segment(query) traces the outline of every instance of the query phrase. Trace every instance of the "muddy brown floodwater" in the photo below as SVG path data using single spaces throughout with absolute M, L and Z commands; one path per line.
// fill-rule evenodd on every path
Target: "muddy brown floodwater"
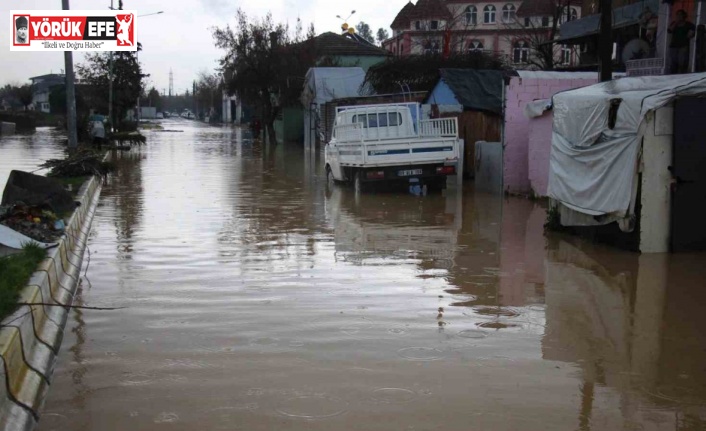
M 58 365 L 38 430 L 542 430 L 706 430 L 706 255 L 640 255 L 618 251 L 574 238 L 543 233 L 544 209 L 530 201 L 475 194 L 470 183 L 463 192 L 421 197 L 399 194 L 355 194 L 341 186 L 327 191 L 319 155 L 293 145 L 269 149 L 237 129 L 205 127 L 185 120 L 165 121 L 167 128 L 185 130 L 181 133 L 148 132 L 148 146 L 119 155 L 117 171 L 105 185 L 89 239 L 90 265 L 75 302 L 83 305 L 126 308 L 113 311 L 78 310 L 71 312 Z

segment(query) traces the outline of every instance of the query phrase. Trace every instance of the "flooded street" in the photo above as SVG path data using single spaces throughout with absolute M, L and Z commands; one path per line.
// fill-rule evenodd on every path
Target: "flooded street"
M 105 184 L 93 224 L 83 268 L 88 267 L 74 304 L 98 307 L 122 307 L 114 311 L 74 310 L 70 314 L 59 359 L 38 430 L 567 430 L 706 430 L 706 278 L 704 254 L 644 255 L 624 252 L 563 235 L 544 235 L 545 209 L 531 201 L 476 193 L 468 182 L 464 191 L 418 197 L 401 194 L 359 194 L 343 186 L 327 190 L 320 154 L 312 154 L 293 144 L 270 149 L 239 129 L 209 127 L 185 120 L 166 121 L 164 126 L 184 133 L 147 131 L 148 145 L 117 155 L 117 170 Z M 27 151 L 40 162 L 61 152 L 37 132 L 32 140 L 0 141 L 2 175 L 6 178 L 7 155 Z
M 21 133 L 0 137 L 0 184 L 4 188 L 10 173 L 13 169 L 36 173 L 40 175 L 46 173 L 46 169 L 40 169 L 39 166 L 49 159 L 58 159 L 63 158 L 63 147 L 60 142 L 66 139 L 65 134 L 50 127 L 37 128 L 35 133 Z

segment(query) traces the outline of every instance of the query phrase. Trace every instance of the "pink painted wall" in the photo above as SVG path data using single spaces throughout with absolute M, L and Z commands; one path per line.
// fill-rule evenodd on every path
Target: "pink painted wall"
M 547 196 L 549 161 L 551 147 L 553 114 L 552 111 L 547 111 L 540 117 L 529 119 L 528 165 L 528 174 L 531 190 L 538 196 Z
M 503 166 L 503 186 L 505 191 L 520 194 L 529 194 L 531 188 L 529 162 L 530 121 L 523 113 L 525 105 L 529 102 L 542 99 L 549 99 L 558 92 L 591 85 L 597 82 L 597 76 L 593 79 L 587 79 L 583 73 L 581 79 L 571 79 L 572 73 L 566 73 L 567 78 L 530 78 L 512 77 L 506 91 L 505 102 L 506 106 Z M 540 176 L 545 174 L 536 171 L 532 176 Z M 548 176 L 548 163 L 546 167 Z

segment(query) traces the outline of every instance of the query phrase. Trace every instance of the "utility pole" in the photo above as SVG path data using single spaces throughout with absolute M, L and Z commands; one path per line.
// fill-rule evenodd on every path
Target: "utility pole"
M 67 116 L 68 138 L 68 143 L 69 149 L 74 149 L 78 147 L 77 136 L 77 120 L 74 76 L 72 51 L 64 51 L 65 65 L 65 80 L 67 104 Z M 62 10 L 69 10 L 69 0 L 62 0 Z
M 110 123 L 110 128 L 109 132 L 111 132 L 114 126 L 113 113 L 113 51 L 110 51 L 109 56 L 109 88 L 108 115 Z M 110 9 L 114 10 L 113 4 L 113 0 L 111 0 L 111 4 Z
M 600 31 L 598 44 L 600 71 L 600 82 L 610 81 L 612 78 L 612 55 L 613 51 L 612 30 L 612 0 L 600 0 L 600 11 L 601 15 L 600 20 Z

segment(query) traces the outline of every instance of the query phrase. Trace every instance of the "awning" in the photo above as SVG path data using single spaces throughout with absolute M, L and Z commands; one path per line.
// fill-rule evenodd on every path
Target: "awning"
M 578 42 L 579 39 L 598 34 L 600 29 L 600 14 L 594 14 L 575 20 L 566 22 L 560 26 L 560 37 L 550 42 L 557 43 L 567 44 L 567 42 Z M 635 3 L 617 8 L 613 9 L 613 29 L 623 28 L 632 25 L 638 24 L 643 13 L 647 9 L 657 14 L 659 6 L 659 0 L 646 0 L 641 2 Z

